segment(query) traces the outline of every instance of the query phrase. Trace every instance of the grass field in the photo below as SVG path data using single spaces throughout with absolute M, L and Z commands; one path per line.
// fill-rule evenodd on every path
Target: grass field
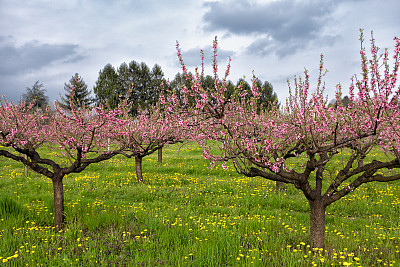
M 145 185 L 136 182 L 134 161 L 120 157 L 88 167 L 83 173 L 65 176 L 64 183 L 67 225 L 64 231 L 54 233 L 52 210 L 53 201 L 51 180 L 30 171 L 26 179 L 22 164 L 0 157 L 0 265 L 9 266 L 350 266 L 400 266 L 400 182 L 366 184 L 346 197 L 328 207 L 326 225 L 326 251 L 311 252 L 309 245 L 309 208 L 305 197 L 292 186 L 285 186 L 283 190 L 276 190 L 274 183 L 260 178 L 248 178 L 237 174 L 231 165 L 226 172 L 219 165 L 210 170 L 208 161 L 202 159 L 202 151 L 196 146 L 186 145 L 181 150 L 178 158 L 176 145 L 164 149 L 163 164 L 158 163 L 156 154 L 143 159 Z M 340 166 L 341 162 L 338 158 L 331 167 Z M 377 151 L 374 157 L 385 157 Z

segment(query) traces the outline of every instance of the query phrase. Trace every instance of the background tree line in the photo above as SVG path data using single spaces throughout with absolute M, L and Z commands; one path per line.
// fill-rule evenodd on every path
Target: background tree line
M 182 86 L 191 87 L 191 83 L 186 79 L 182 73 L 177 73 L 172 81 L 168 83 L 160 66 L 155 64 L 151 70 L 144 62 L 138 63 L 132 60 L 129 64 L 123 63 L 116 69 L 111 64 L 107 64 L 99 73 L 99 76 L 94 87 L 94 92 L 95 96 L 94 101 L 97 105 L 107 103 L 111 108 L 115 108 L 118 104 L 126 95 L 130 89 L 129 101 L 132 105 L 132 113 L 135 115 L 139 106 L 145 109 L 153 105 L 158 101 L 158 97 L 161 89 L 161 84 L 164 84 L 164 90 L 172 90 L 176 92 L 180 100 L 182 105 L 184 105 L 182 90 Z M 268 81 L 263 82 L 258 79 L 257 84 L 260 90 L 261 96 L 258 105 L 264 109 L 269 109 L 275 106 L 279 107 L 277 95 L 273 90 L 272 86 Z M 228 100 L 240 84 L 245 88 L 248 93 L 247 100 L 251 95 L 251 85 L 241 77 L 235 85 L 232 81 L 228 81 L 226 95 Z M 212 88 L 211 87 L 215 86 L 215 79 L 210 75 L 206 75 L 203 80 L 203 86 Z M 192 105 L 195 101 L 189 97 L 187 105 Z
M 157 63 L 150 69 L 148 65 L 143 62 L 139 63 L 133 60 L 128 64 L 124 62 L 117 68 L 108 63 L 99 71 L 99 75 L 93 89 L 94 96 L 81 76 L 76 72 L 68 82 L 64 84 L 64 94 L 58 102 L 65 109 L 70 109 L 71 103 L 78 108 L 94 104 L 107 106 L 112 109 L 116 108 L 121 101 L 127 97 L 132 107 L 130 112 L 136 116 L 138 108 L 146 109 L 154 105 L 158 100 L 161 88 L 161 84 L 164 84 L 164 90 L 171 90 L 175 91 L 182 105 L 192 105 L 196 102 L 193 97 L 188 99 L 188 103 L 184 103 L 182 86 L 186 86 L 189 90 L 192 85 L 181 73 L 177 73 L 172 81 L 168 82 L 161 67 Z M 34 109 L 43 109 L 49 106 L 49 100 L 43 85 L 38 81 L 31 87 L 27 87 L 22 99 L 28 105 L 33 102 Z M 277 95 L 273 90 L 273 86 L 267 81 L 263 82 L 259 79 L 257 83 L 261 96 L 258 101 L 259 109 L 270 109 L 274 106 L 279 107 Z M 228 100 L 236 92 L 239 85 L 246 90 L 247 94 L 243 100 L 246 101 L 252 96 L 251 85 L 241 77 L 235 85 L 230 79 L 227 83 L 227 90 L 225 93 Z M 215 80 L 210 74 L 203 78 L 203 86 L 211 88 L 215 86 Z

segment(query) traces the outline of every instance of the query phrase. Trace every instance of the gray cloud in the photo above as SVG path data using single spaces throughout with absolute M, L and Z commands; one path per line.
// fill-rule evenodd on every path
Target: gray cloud
M 228 56 L 232 56 L 231 79 L 235 80 L 254 71 L 263 80 L 271 81 L 282 102 L 287 94 L 286 78 L 306 67 L 311 70 L 318 67 L 320 53 L 324 53 L 329 73 L 327 77 L 333 81 L 347 83 L 352 74 L 359 73 L 359 55 L 358 28 L 365 28 L 367 45 L 369 31 L 373 30 L 378 46 L 392 48 L 394 35 L 399 33 L 398 15 L 400 6 L 398 0 L 323 0 L 215 0 L 186 1 L 170 0 L 161 1 L 155 0 L 89 0 L 85 1 L 67 0 L 36 0 L 32 1 L 3 1 L 0 10 L 0 87 L 0 95 L 5 94 L 8 99 L 18 100 L 27 86 L 31 86 L 38 80 L 44 84 L 50 99 L 58 99 L 65 83 L 77 71 L 92 89 L 100 71 L 107 62 L 117 66 L 122 62 L 143 61 L 150 66 L 156 63 L 160 64 L 168 78 L 172 78 L 180 70 L 174 48 L 175 40 L 181 41 L 185 63 L 193 70 L 192 66 L 200 66 L 201 62 L 199 50 L 207 45 L 206 54 L 206 72 L 210 72 L 212 55 L 211 42 L 215 35 L 221 38 L 221 48 L 227 50 L 219 50 L 218 58 L 222 72 Z
M 19 46 L 15 43 L 13 36 L 0 36 L 0 62 L 3 62 L 0 66 L 0 77 L 6 75 L 16 75 L 34 70 L 38 70 L 56 61 L 60 60 L 65 63 L 82 60 L 83 57 L 76 52 L 78 45 L 68 44 L 44 44 L 37 41 L 31 41 Z
M 188 67 L 201 66 L 201 57 L 200 50 L 202 49 L 204 53 L 204 62 L 205 68 L 209 68 L 212 64 L 213 60 L 213 50 L 211 46 L 206 46 L 208 47 L 200 48 L 192 48 L 187 50 L 183 50 L 182 53 L 183 58 L 184 62 Z M 219 64 L 222 63 L 227 63 L 229 57 L 233 57 L 236 53 L 234 51 L 224 50 L 218 48 L 217 55 L 217 60 Z M 179 64 L 179 62 L 176 63 Z
M 206 23 L 205 30 L 209 31 L 218 30 L 225 30 L 229 33 L 240 35 L 255 35 L 259 37 L 248 47 L 247 52 L 258 55 L 265 55 L 270 54 L 272 50 L 280 57 L 296 53 L 299 50 L 308 46 L 314 41 L 327 36 L 322 36 L 323 29 L 337 5 L 337 1 L 301 1 L 289 0 L 275 1 L 263 4 L 240 0 L 232 1 L 210 2 L 204 3 L 208 10 L 203 17 L 203 21 Z

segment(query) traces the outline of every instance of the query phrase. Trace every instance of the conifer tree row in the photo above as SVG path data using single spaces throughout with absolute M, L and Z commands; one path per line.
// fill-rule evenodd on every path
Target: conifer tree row
M 115 108 L 130 90 L 129 100 L 132 114 L 137 114 L 138 107 L 141 107 L 145 109 L 155 104 L 158 100 L 160 85 L 165 82 L 164 75 L 160 66 L 155 64 L 151 70 L 144 62 L 140 63 L 132 61 L 128 64 L 122 63 L 118 69 L 115 69 L 111 64 L 107 64 L 99 73 L 99 76 L 94 87 L 95 99 L 95 103 L 98 105 L 107 105 L 111 108 Z
M 107 64 L 99 73 L 99 76 L 94 87 L 95 101 L 97 105 L 107 105 L 112 109 L 116 107 L 130 90 L 129 101 L 132 106 L 132 114 L 136 115 L 139 107 L 146 109 L 154 105 L 158 100 L 159 91 L 162 83 L 166 84 L 166 80 L 163 72 L 160 66 L 156 64 L 151 70 L 144 62 L 140 63 L 132 60 L 129 64 L 123 63 L 116 69 L 111 64 Z M 263 82 L 258 79 L 257 85 L 260 89 L 260 97 L 258 103 L 259 109 L 270 109 L 273 107 L 279 107 L 278 98 L 271 85 L 268 81 Z M 184 103 L 183 95 L 181 90 L 182 86 L 190 87 L 190 83 L 186 79 L 183 74 L 177 73 L 173 79 L 166 88 L 176 92 L 177 96 L 182 104 Z M 227 81 L 227 90 L 225 93 L 228 99 L 232 96 L 240 85 L 248 91 L 248 96 L 243 100 L 247 101 L 252 94 L 251 87 L 248 82 L 243 79 L 239 79 L 236 85 L 231 81 Z M 211 75 L 207 75 L 203 79 L 204 86 L 209 87 L 215 86 L 215 80 Z M 186 105 L 192 105 L 195 101 L 195 96 L 189 96 Z

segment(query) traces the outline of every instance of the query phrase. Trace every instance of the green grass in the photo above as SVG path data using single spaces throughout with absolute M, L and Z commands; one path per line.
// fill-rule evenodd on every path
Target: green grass
M 288 185 L 282 190 L 276 190 L 274 183 L 260 178 L 248 178 L 237 174 L 231 165 L 226 172 L 219 165 L 210 170 L 208 161 L 202 159 L 202 152 L 198 147 L 189 145 L 181 149 L 179 157 L 175 145 L 164 149 L 163 164 L 157 163 L 157 154 L 144 158 L 143 165 L 145 184 L 136 183 L 134 161 L 120 157 L 88 167 L 83 173 L 65 176 L 64 183 L 67 225 L 64 231 L 57 233 L 53 231 L 52 183 L 49 179 L 29 171 L 29 177 L 25 178 L 23 165 L 0 157 L 0 265 L 9 266 L 132 266 L 136 265 L 153 266 L 332 266 L 400 266 L 400 225 L 400 182 L 366 184 L 327 208 L 326 251 L 314 253 L 309 249 L 309 207 L 302 193 Z M 333 173 L 341 163 L 339 156 L 330 168 Z M 378 150 L 374 157 L 385 157 Z

